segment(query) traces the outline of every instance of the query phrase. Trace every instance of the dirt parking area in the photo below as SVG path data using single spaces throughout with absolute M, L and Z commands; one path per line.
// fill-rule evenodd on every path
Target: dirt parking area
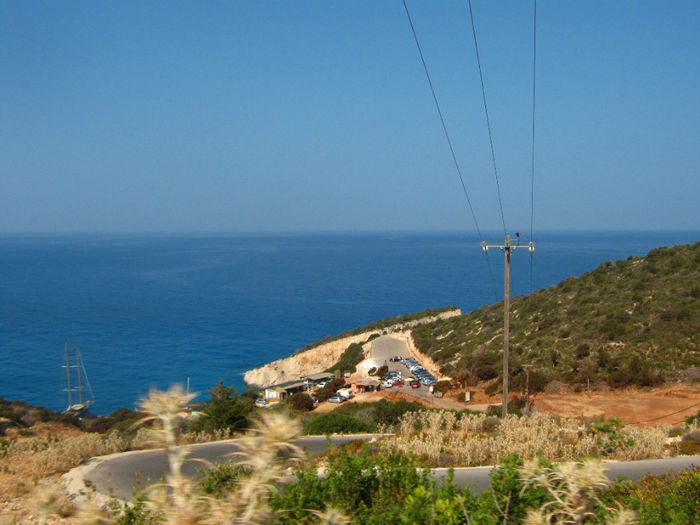
M 649 389 L 633 389 L 620 391 L 562 394 L 537 394 L 534 398 L 534 408 L 569 418 L 581 417 L 603 416 L 607 419 L 618 416 L 624 424 L 633 424 L 641 426 L 653 426 L 659 424 L 680 425 L 687 416 L 696 414 L 700 409 L 700 388 L 679 385 L 675 387 L 664 387 Z

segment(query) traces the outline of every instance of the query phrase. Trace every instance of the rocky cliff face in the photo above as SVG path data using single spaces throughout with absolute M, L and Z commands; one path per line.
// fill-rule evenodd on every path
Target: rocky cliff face
M 272 362 L 260 367 L 246 372 L 244 376 L 245 383 L 252 388 L 265 388 L 275 384 L 296 380 L 311 374 L 321 372 L 333 366 L 351 343 L 364 343 L 377 330 L 372 330 L 332 341 Z M 392 326 L 382 331 L 388 333 L 399 332 L 420 324 L 424 324 L 462 314 L 460 309 L 455 309 L 436 315 Z

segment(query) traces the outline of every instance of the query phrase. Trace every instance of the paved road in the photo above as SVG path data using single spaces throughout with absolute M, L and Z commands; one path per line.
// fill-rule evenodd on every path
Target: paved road
M 161 479 L 168 470 L 167 455 L 163 449 L 156 449 L 123 453 L 92 459 L 80 467 L 72 478 L 77 478 L 70 488 L 76 491 L 85 487 L 81 479 L 86 479 L 98 492 L 127 500 L 131 499 L 135 489 L 143 488 Z M 237 449 L 233 440 L 191 445 L 191 452 L 183 468 L 183 473 L 194 478 L 206 464 L 227 461 Z M 302 447 L 311 455 L 325 451 L 327 447 L 326 436 L 308 436 L 297 439 L 295 443 Z M 368 440 L 381 437 L 381 434 L 353 434 L 355 435 L 331 436 L 331 445 L 336 446 L 358 439 Z
M 71 489 L 76 492 L 83 488 L 82 478 L 87 479 L 99 492 L 127 500 L 132 499 L 134 488 L 141 488 L 161 478 L 167 470 L 166 456 L 164 450 L 149 450 L 117 454 L 101 458 L 95 458 L 66 475 L 73 478 Z M 678 471 L 700 465 L 700 456 L 681 456 L 672 458 L 624 462 L 612 461 L 605 463 L 607 468 L 606 474 L 611 481 L 620 475 L 631 480 L 637 480 L 648 474 L 660 474 L 673 470 Z M 455 468 L 454 474 L 455 482 L 460 486 L 469 486 L 474 493 L 480 493 L 490 488 L 490 474 L 494 467 Z M 192 446 L 191 459 L 202 458 L 210 462 L 225 461 L 236 448 L 232 441 L 223 441 Z M 326 438 L 322 436 L 308 436 L 296 441 L 312 455 L 326 450 Z M 332 445 L 336 446 L 357 439 L 374 439 L 382 435 L 362 434 L 364 435 L 331 436 Z M 190 461 L 185 465 L 184 472 L 193 476 L 204 466 L 201 462 Z M 448 469 L 432 469 L 432 475 L 437 479 L 442 479 L 447 475 Z
M 613 480 L 617 477 L 621 476 L 630 480 L 636 481 L 648 474 L 662 474 L 672 470 L 679 471 L 700 465 L 700 455 L 696 456 L 681 456 L 670 458 L 634 461 L 623 462 L 617 461 L 604 462 L 608 479 Z M 473 492 L 478 494 L 490 488 L 490 474 L 494 467 L 475 467 L 473 468 L 456 468 L 454 474 L 456 484 L 460 486 L 468 485 Z M 432 475 L 438 479 L 444 478 L 447 474 L 448 469 L 432 469 Z

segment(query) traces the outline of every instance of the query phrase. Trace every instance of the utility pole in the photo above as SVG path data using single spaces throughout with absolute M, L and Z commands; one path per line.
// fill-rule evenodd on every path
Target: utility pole
M 526 381 L 525 396 L 525 400 L 524 413 L 528 415 L 530 414 L 529 405 L 530 405 L 529 398 L 529 382 L 530 370 L 533 364 L 522 365 L 526 372 Z
M 481 246 L 486 254 L 489 248 L 500 248 L 504 250 L 505 259 L 504 280 L 504 339 L 503 362 L 503 393 L 502 414 L 504 418 L 507 414 L 508 394 L 508 382 L 509 340 L 510 300 L 510 263 L 511 251 L 519 248 L 523 248 L 527 247 L 531 254 L 534 252 L 534 244 L 532 241 L 526 245 L 512 245 L 510 235 L 506 234 L 504 244 L 488 244 L 482 241 Z M 520 234 L 516 232 L 516 237 L 519 241 Z

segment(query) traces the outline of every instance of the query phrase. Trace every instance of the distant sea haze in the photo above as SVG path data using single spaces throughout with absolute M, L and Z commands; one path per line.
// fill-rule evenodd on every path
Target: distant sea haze
M 184 235 L 75 235 L 35 236 L 7 235 L 0 238 L 0 397 L 41 405 L 54 410 L 63 410 L 67 405 L 64 345 L 79 346 L 95 396 L 93 412 L 106 415 L 121 407 L 131 408 L 152 388 L 167 388 L 172 382 L 187 383 L 206 400 L 206 390 L 220 380 L 244 390 L 242 374 L 246 370 L 287 355 L 313 341 L 387 317 L 448 305 L 460 306 L 465 312 L 503 299 L 503 255 L 499 250 L 490 250 L 487 263 L 474 233 L 360 233 L 354 234 Z M 512 259 L 512 295 L 519 295 L 589 271 L 605 261 L 646 254 L 652 248 L 698 241 L 700 232 L 594 233 L 546 233 L 535 236 L 536 250 L 532 260 L 526 249 L 515 252 Z M 488 235 L 488 242 L 502 242 L 502 234 Z

